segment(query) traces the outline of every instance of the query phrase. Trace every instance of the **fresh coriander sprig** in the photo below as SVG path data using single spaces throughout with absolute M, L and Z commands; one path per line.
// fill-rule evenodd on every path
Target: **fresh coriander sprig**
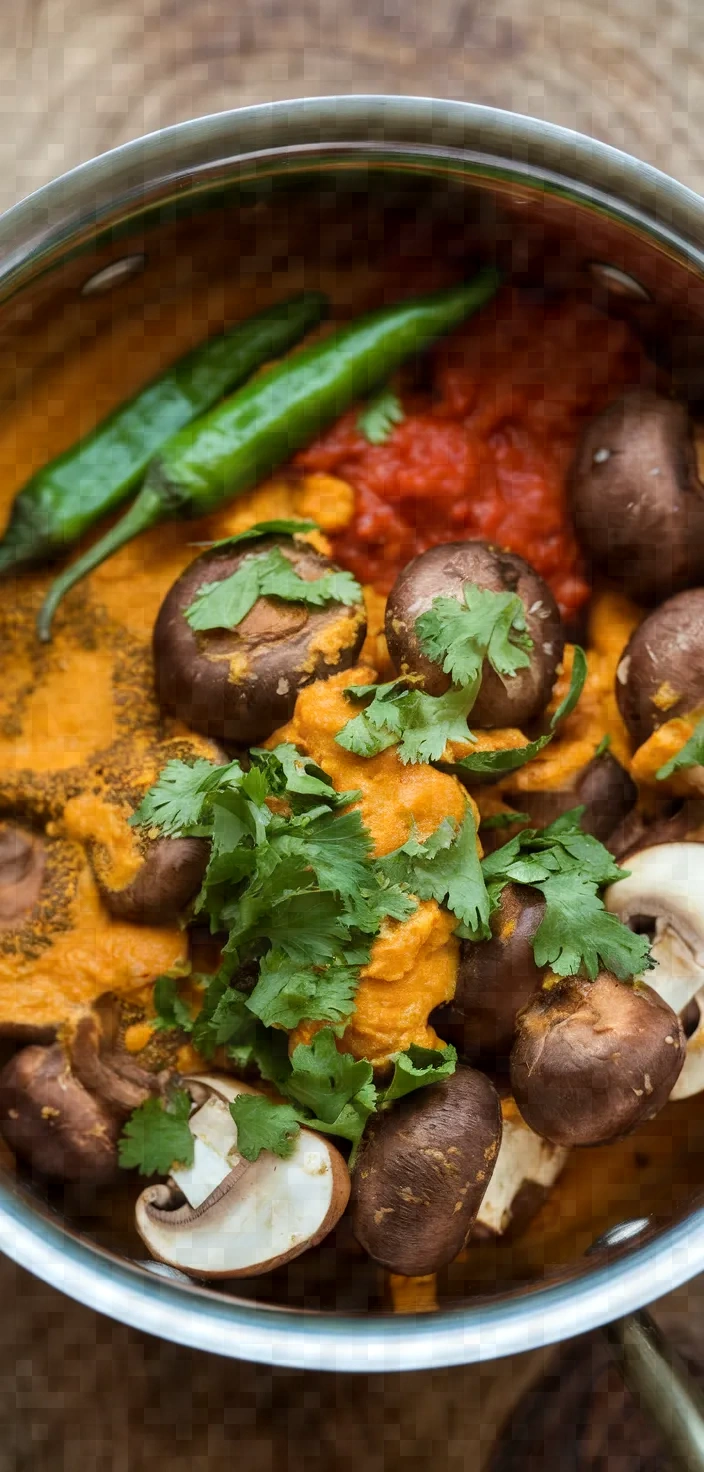
M 525 606 L 517 594 L 491 591 L 468 582 L 463 587 L 464 604 L 452 597 L 440 596 L 434 599 L 431 608 L 416 619 L 415 630 L 423 653 L 440 665 L 455 685 L 472 688 L 475 700 L 479 690 L 485 660 L 501 677 L 513 677 L 520 669 L 529 667 L 533 641 L 527 632 Z
M 140 805 L 133 821 L 170 834 L 206 836 L 211 842 L 210 858 L 194 913 L 208 917 L 213 933 L 225 933 L 224 958 L 226 985 L 218 999 L 210 988 L 192 1024 L 193 1042 L 199 1048 L 205 1040 L 238 1048 L 240 1060 L 250 1056 L 257 1019 L 268 1027 L 294 1028 L 301 1020 L 329 1022 L 339 1028 L 352 1013 L 360 966 L 368 962 L 372 941 L 385 921 L 407 919 L 417 901 L 391 880 L 373 856 L 373 844 L 358 809 L 346 807 L 359 796 L 356 792 L 337 793 L 322 770 L 286 743 L 272 751 L 251 751 L 248 773 L 237 762 L 225 765 L 170 763 Z M 160 1014 L 184 1026 L 188 1010 L 168 983 L 162 983 L 158 998 Z M 250 996 L 233 1000 L 226 987 L 244 965 L 254 969 Z
M 148 1099 L 134 1111 L 126 1123 L 119 1144 L 119 1165 L 124 1168 L 135 1168 L 145 1176 L 156 1174 L 167 1175 L 175 1163 L 188 1167 L 194 1162 L 194 1141 L 188 1123 L 192 1105 L 189 1093 L 175 1089 L 166 1103 L 155 1097 Z
M 600 841 L 583 832 L 579 822 L 585 808 L 577 807 L 543 830 L 525 829 L 481 862 L 492 910 L 498 908 L 503 888 L 510 883 L 537 888 L 547 902 L 544 916 L 533 939 L 534 959 L 539 967 L 549 966 L 557 975 L 566 976 L 584 972 L 593 980 L 602 966 L 623 980 L 639 974 L 653 965 L 647 937 L 635 934 L 605 908 L 599 890 L 627 875 Z M 482 933 L 468 932 L 471 939 L 489 938 L 487 928 Z
M 332 601 L 350 606 L 362 601 L 362 590 L 355 578 L 347 571 L 333 569 L 312 580 L 304 579 L 278 546 L 263 552 L 253 552 L 245 557 L 237 569 L 226 578 L 204 584 L 197 592 L 192 603 L 185 611 L 185 616 L 192 629 L 199 631 L 218 629 L 233 630 L 241 623 L 260 597 L 267 596 L 318 607 Z
M 519 769 L 536 756 L 554 739 L 561 723 L 575 708 L 584 687 L 588 671 L 586 656 L 580 646 L 574 646 L 574 655 L 569 689 L 567 694 L 550 719 L 549 730 L 534 740 L 521 747 L 471 753 L 455 762 L 441 762 L 442 769 L 462 777 L 466 774 L 474 777 L 503 775 Z

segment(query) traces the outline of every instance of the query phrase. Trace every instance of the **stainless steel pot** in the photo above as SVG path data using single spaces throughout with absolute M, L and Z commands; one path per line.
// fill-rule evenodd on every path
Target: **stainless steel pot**
M 15 207 L 0 220 L 0 394 L 6 395 L 91 323 L 96 331 L 122 309 L 123 294 L 158 289 L 159 262 L 182 238 L 224 241 L 233 269 L 253 273 L 275 269 L 261 224 L 269 212 L 290 223 L 292 200 L 299 224 L 285 249 L 316 253 L 323 198 L 328 220 L 350 219 L 345 251 L 374 251 L 368 201 L 395 201 L 411 222 L 428 208 L 471 223 L 474 235 L 521 278 L 550 286 L 587 280 L 611 310 L 632 318 L 679 387 L 695 400 L 704 397 L 704 201 L 659 172 L 592 140 L 534 120 L 462 103 L 374 96 L 315 99 L 257 107 L 200 119 L 148 136 L 74 170 Z M 455 1299 L 432 1314 L 407 1316 L 294 1308 L 274 1297 L 247 1299 L 193 1284 L 102 1245 L 7 1168 L 0 1173 L 0 1246 L 18 1263 L 87 1305 L 165 1338 L 231 1356 L 290 1366 L 366 1371 L 436 1367 L 500 1356 L 575 1335 L 649 1303 L 704 1269 L 704 1209 L 695 1203 L 676 1216 L 666 1191 L 655 1218 L 639 1220 L 587 1259 L 575 1249 L 574 1260 L 554 1270 Z M 691 1129 L 693 1194 L 700 1183 L 694 1163 L 702 1126 Z

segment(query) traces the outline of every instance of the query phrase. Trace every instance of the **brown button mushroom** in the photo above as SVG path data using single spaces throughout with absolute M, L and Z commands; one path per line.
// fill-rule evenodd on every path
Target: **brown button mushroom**
M 194 1165 L 175 1169 L 168 1184 L 147 1187 L 137 1202 L 136 1227 L 153 1256 L 193 1277 L 219 1279 L 257 1276 L 283 1265 L 321 1241 L 337 1225 L 349 1198 L 349 1174 L 343 1157 L 329 1140 L 303 1127 L 296 1138 L 291 1155 L 283 1159 L 265 1150 L 250 1164 L 237 1153 L 237 1128 L 227 1105 L 240 1094 L 258 1092 L 235 1079 L 208 1075 L 186 1080 L 193 1093 L 205 1100 L 188 1122 L 194 1138 Z
M 563 979 L 537 994 L 519 1016 L 517 1034 L 511 1057 L 511 1082 L 514 1099 L 530 1128 L 559 1146 L 605 1144 L 631 1132 L 642 1119 L 653 1117 L 666 1102 L 682 1068 L 686 1050 L 684 1034 L 676 1013 L 648 986 L 621 982 L 608 972 L 601 972 L 593 982 L 577 977 Z
M 659 600 L 704 579 L 704 488 L 699 479 L 692 429 L 685 406 L 650 392 L 636 391 L 611 404 L 588 424 L 577 450 L 571 474 L 572 509 L 580 542 L 597 567 L 634 598 L 647 602 Z
M 635 631 L 625 649 L 618 666 L 615 687 L 619 710 L 636 744 L 641 744 L 660 726 L 675 717 L 684 715 L 704 704 L 704 588 L 695 588 L 677 595 L 655 609 Z
M 99 863 L 94 863 L 97 884 L 106 907 L 116 919 L 136 924 L 163 925 L 175 920 L 198 892 L 208 863 L 210 846 L 207 841 L 196 838 L 151 838 L 145 837 L 144 842 L 144 860 L 134 879 L 123 888 L 114 888 L 102 874 Z
M 582 830 L 606 844 L 614 831 L 634 808 L 637 801 L 637 788 L 624 766 L 609 752 L 594 757 L 565 787 L 559 789 L 510 792 L 504 792 L 504 802 L 528 814 L 533 826 L 545 827 L 576 806 L 584 806 L 585 810 L 580 821 Z M 500 843 L 505 839 L 505 833 L 498 832 Z
M 369 1122 L 353 1177 L 352 1223 L 355 1236 L 371 1257 L 395 1273 L 411 1276 L 435 1272 L 453 1260 L 466 1242 L 493 1171 L 501 1142 L 501 1113 L 498 1095 L 487 1077 L 474 1070 L 461 1066 L 451 1078 L 412 1094 L 384 1114 Z
M 422 652 L 415 629 L 417 617 L 431 608 L 434 599 L 442 595 L 462 602 L 464 585 L 469 583 L 490 591 L 516 593 L 524 603 L 527 632 L 533 642 L 529 666 L 518 670 L 514 676 L 501 678 L 485 659 L 480 690 L 472 710 L 471 723 L 479 727 L 520 726 L 540 714 L 548 704 L 565 643 L 559 611 L 551 590 L 537 572 L 522 558 L 481 541 L 464 541 L 435 547 L 413 559 L 400 573 L 389 596 L 386 611 L 385 631 L 390 655 L 398 671 L 422 674 L 425 691 L 436 696 L 450 689 L 450 677 Z
M 57 1044 L 50 1047 L 29 1046 L 18 1052 L 0 1072 L 0 1127 L 3 1137 L 14 1153 L 39 1175 L 62 1181 L 101 1184 L 114 1178 L 117 1168 L 117 1143 L 121 1130 L 121 1119 L 104 1103 L 86 1089 L 74 1075 L 63 1047 Z
M 544 971 L 535 965 L 532 940 L 544 915 L 545 902 L 537 891 L 509 884 L 503 890 L 498 908 L 491 917 L 492 939 L 484 942 L 461 941 L 456 991 L 453 1000 L 432 1013 L 432 1024 L 442 1037 L 456 1046 L 460 1054 L 469 1061 L 495 1065 L 508 1056 L 514 1039 L 517 1014 L 542 982 Z
M 55 1180 L 100 1184 L 112 1178 L 117 1170 L 117 1143 L 125 1117 L 152 1093 L 160 1092 L 166 1076 L 149 1074 L 136 1061 L 115 1046 L 116 1016 L 111 998 L 102 1005 L 82 1015 L 67 1031 L 65 1042 L 48 1047 L 28 1046 L 13 1056 L 0 1073 L 0 1131 L 10 1148 L 39 1174 Z
M 45 849 L 41 840 L 35 835 L 9 823 L 2 823 L 0 827 L 0 930 L 12 927 L 37 904 L 41 890 L 45 864 Z
M 306 543 L 272 537 L 241 547 L 212 549 L 195 560 L 174 584 L 163 603 L 155 625 L 153 645 L 157 692 L 162 708 L 179 716 L 194 730 L 244 747 L 263 740 L 292 715 L 298 691 L 306 684 L 353 666 L 365 639 L 366 623 L 363 603 L 347 605 L 332 601 L 316 606 L 261 596 L 235 629 L 193 630 L 184 614 L 204 586 L 227 579 L 249 558 L 277 547 L 305 581 L 313 581 L 334 570 L 333 564 Z

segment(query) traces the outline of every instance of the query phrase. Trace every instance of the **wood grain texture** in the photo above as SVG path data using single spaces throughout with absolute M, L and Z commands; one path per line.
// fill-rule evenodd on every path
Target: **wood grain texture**
M 695 121 L 704 111 L 704 9 L 698 0 L 435 0 L 430 5 L 419 0 L 263 0 L 8 0 L 0 9 L 0 104 L 4 121 L 0 144 L 0 206 L 4 207 L 57 173 L 128 138 L 202 113 L 274 99 L 315 93 L 399 91 L 460 98 L 530 113 L 592 134 L 664 168 L 695 188 L 704 187 L 704 136 Z
M 697 0 L 397 0 L 85 0 L 6 0 L 0 9 L 0 209 L 60 172 L 129 138 L 205 112 L 305 94 L 390 91 L 453 97 L 527 112 L 592 134 L 665 169 L 696 189 L 704 189 L 704 6 Z M 167 1456 L 170 1472 L 230 1472 L 233 1464 L 251 1472 L 327 1472 L 331 1470 L 477 1472 L 485 1464 L 497 1426 L 523 1389 L 546 1368 L 549 1350 L 484 1366 L 406 1376 L 354 1377 L 280 1372 L 191 1353 L 101 1320 L 2 1260 L 0 1264 L 0 1472 L 141 1472 Z M 663 1306 L 660 1314 L 679 1336 L 690 1333 L 702 1285 L 692 1285 Z

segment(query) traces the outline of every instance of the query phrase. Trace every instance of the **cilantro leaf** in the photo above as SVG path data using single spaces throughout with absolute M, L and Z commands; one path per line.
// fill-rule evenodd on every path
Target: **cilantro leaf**
M 526 631 L 525 607 L 517 594 L 489 591 L 467 581 L 463 588 L 464 604 L 452 597 L 440 596 L 434 599 L 431 608 L 416 619 L 415 628 L 423 652 L 442 667 L 456 685 L 471 686 L 476 699 L 481 682 L 482 670 L 485 659 L 500 676 L 514 676 L 519 669 L 529 667 L 533 641 Z
M 199 757 L 192 765 L 180 760 L 170 760 L 162 770 L 155 784 L 144 797 L 136 811 L 129 819 L 130 826 L 159 827 L 162 836 L 180 836 L 186 832 L 192 835 L 198 833 L 205 799 L 203 781 L 218 769 L 209 761 Z
M 321 1133 L 333 1135 L 348 1140 L 353 1146 L 349 1159 L 350 1168 L 354 1166 L 358 1148 L 368 1119 L 376 1111 L 378 1095 L 374 1083 L 370 1080 L 362 1086 L 350 1101 L 345 1105 L 332 1123 L 313 1117 L 298 1116 L 306 1126 Z
M 385 386 L 374 395 L 360 412 L 357 418 L 357 427 L 370 444 L 377 445 L 385 443 L 391 436 L 394 426 L 402 422 L 405 417 L 399 398 L 390 387 Z
M 310 1045 L 301 1043 L 295 1048 L 291 1058 L 292 1071 L 286 1086 L 287 1095 L 311 1110 L 318 1119 L 331 1126 L 335 1124 L 343 1108 L 350 1103 L 363 1087 L 373 1081 L 372 1065 L 365 1060 L 355 1060 L 351 1054 L 342 1054 L 338 1051 L 332 1029 L 324 1028 L 315 1034 Z
M 393 1102 L 418 1089 L 445 1079 L 454 1073 L 457 1061 L 457 1051 L 452 1045 L 448 1045 L 439 1050 L 428 1049 L 412 1044 L 406 1051 L 393 1055 L 394 1073 L 390 1083 L 380 1096 L 380 1107 L 385 1108 Z
M 193 601 L 183 613 L 193 631 L 205 631 L 215 629 L 234 629 L 247 615 L 260 597 L 261 585 L 258 558 L 254 555 L 244 558 L 237 570 L 226 578 L 205 583 L 197 590 Z
M 467 717 L 473 703 L 472 692 L 466 688 L 450 690 L 442 696 L 433 697 L 420 690 L 408 687 L 407 679 L 402 678 L 382 685 L 348 687 L 344 694 L 351 699 L 367 699 L 370 694 L 374 697 L 364 711 L 348 722 L 335 737 L 338 744 L 358 755 L 372 756 L 398 743 L 398 756 L 403 763 L 422 763 L 441 758 L 448 741 L 466 741 L 471 738 L 467 725 Z
M 460 827 L 451 819 L 444 819 L 437 829 L 422 843 L 413 835 L 397 850 L 378 861 L 391 881 L 404 884 L 422 900 L 434 899 L 452 911 L 470 932 L 480 932 L 487 923 L 490 911 L 486 887 L 478 853 L 476 827 L 472 810 L 468 807 Z
M 562 720 L 573 711 L 581 694 L 587 675 L 587 663 L 585 653 L 579 646 L 575 646 L 571 680 L 567 695 L 550 719 L 550 731 L 519 748 L 506 748 L 493 751 L 479 751 L 452 763 L 442 763 L 442 769 L 460 776 L 464 773 L 471 773 L 477 776 L 502 774 L 516 770 L 530 761 L 552 741 Z
M 603 967 L 623 980 L 640 974 L 654 964 L 650 955 L 647 936 L 635 934 L 614 915 L 605 910 L 592 882 L 574 872 L 553 875 L 538 885 L 546 901 L 545 915 L 533 939 L 534 958 L 538 967 L 549 966 L 558 976 L 575 975 L 583 969 L 592 980 Z
M 349 605 L 362 601 L 362 591 L 356 579 L 347 571 L 333 569 L 312 580 L 304 579 L 278 546 L 263 552 L 255 552 L 245 557 L 235 571 L 225 578 L 207 583 L 198 589 L 192 603 L 185 611 L 185 617 L 193 630 L 235 629 L 261 596 L 274 597 L 318 607 L 331 601 Z
M 352 1014 L 358 979 L 356 970 L 342 962 L 318 969 L 292 966 L 282 950 L 271 950 L 261 960 L 258 981 L 245 1006 L 268 1027 L 278 1026 L 288 1030 L 295 1028 L 301 1021 L 328 1021 L 338 1024 L 344 1023 Z
M 180 978 L 169 975 L 162 975 L 154 982 L 153 1001 L 156 1015 L 151 1024 L 155 1031 L 179 1029 L 188 1033 L 192 1030 L 192 1012 L 179 995 Z
M 290 1105 L 275 1103 L 263 1095 L 252 1095 L 241 1093 L 228 1107 L 237 1127 L 237 1150 L 247 1161 L 255 1162 L 263 1149 L 285 1159 L 292 1154 L 300 1127 L 295 1111 Z
M 124 1168 L 137 1168 L 142 1175 L 167 1175 L 174 1164 L 191 1166 L 194 1154 L 194 1142 L 188 1123 L 192 1105 L 189 1093 L 175 1089 L 166 1105 L 159 1099 L 152 1097 L 134 1111 L 126 1123 L 119 1144 L 119 1165 Z
M 675 755 L 656 771 L 656 780 L 667 780 L 678 771 L 686 769 L 696 765 L 704 764 L 704 719 L 697 724 L 692 735 Z
M 308 757 L 301 754 L 292 743 L 281 743 L 271 750 L 256 748 L 250 749 L 250 760 L 264 773 L 271 793 L 275 795 L 285 796 L 290 799 L 300 797 L 321 799 L 332 807 L 345 806 L 359 799 L 361 795 L 360 791 L 337 792 L 327 774 Z
M 497 905 L 503 886 L 508 883 L 525 884 L 538 889 L 547 901 L 544 917 L 533 939 L 534 958 L 538 967 L 549 966 L 558 975 L 576 974 L 583 969 L 593 979 L 601 964 L 623 979 L 638 974 L 652 964 L 647 938 L 633 933 L 617 917 L 606 911 L 598 892 L 601 887 L 618 881 L 626 875 L 603 844 L 581 830 L 580 820 L 585 808 L 578 806 L 541 831 L 527 828 L 482 861 L 482 869 L 493 908 Z
M 241 532 L 213 542 L 194 543 L 193 545 L 210 549 L 237 546 L 249 541 L 255 541 L 271 535 L 289 535 L 293 537 L 311 531 L 316 531 L 320 529 L 318 523 L 309 519 L 281 518 L 276 518 L 260 522 Z

